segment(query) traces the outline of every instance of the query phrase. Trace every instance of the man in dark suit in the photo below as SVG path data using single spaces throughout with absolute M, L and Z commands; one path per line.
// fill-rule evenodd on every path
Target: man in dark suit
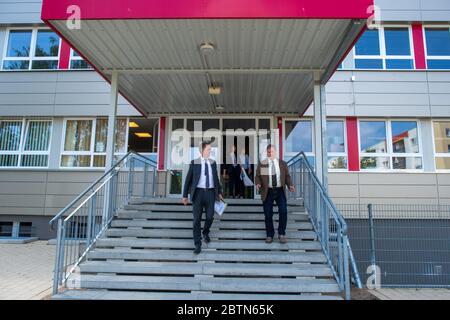
M 188 194 L 190 194 L 193 207 L 193 235 L 195 247 L 194 253 L 197 254 L 201 253 L 202 238 L 201 224 L 203 209 L 205 209 L 206 217 L 203 232 L 204 239 L 206 243 L 210 242 L 209 232 L 214 218 L 214 205 L 217 198 L 223 200 L 222 193 L 222 189 L 218 177 L 217 166 L 216 162 L 210 159 L 211 147 L 211 142 L 202 142 L 200 148 L 201 157 L 196 159 L 191 162 L 186 178 L 183 191 L 183 200 L 184 205 L 188 205 Z
M 286 162 L 283 161 L 276 158 L 276 151 L 274 145 L 269 145 L 267 148 L 267 159 L 263 161 L 258 165 L 256 173 L 255 180 L 257 191 L 261 189 L 261 196 L 263 203 L 265 218 L 266 234 L 267 236 L 266 243 L 272 243 L 274 235 L 273 214 L 273 202 L 275 201 L 277 204 L 279 212 L 279 217 L 278 236 L 281 243 L 287 243 L 286 233 L 287 217 L 287 202 L 286 187 L 292 192 L 295 192 L 295 188 L 293 185 Z

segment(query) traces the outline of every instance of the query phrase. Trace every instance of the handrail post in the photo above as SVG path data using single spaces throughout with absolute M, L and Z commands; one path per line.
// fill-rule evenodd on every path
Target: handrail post
M 152 190 L 153 188 L 152 193 L 152 197 L 155 198 L 156 198 L 156 195 L 157 181 L 156 181 L 158 177 L 156 168 L 153 168 L 153 173 Z
M 61 276 L 61 271 L 62 265 L 61 263 L 62 259 L 61 255 L 62 253 L 61 246 L 63 245 L 62 240 L 62 218 L 59 218 L 58 220 L 56 244 L 56 249 L 55 264 L 54 268 L 53 289 L 53 294 L 57 294 L 60 282 Z
M 350 284 L 349 265 L 349 249 L 347 245 L 348 241 L 348 235 L 344 234 L 342 238 L 342 243 L 340 244 L 343 248 L 343 269 L 344 279 L 345 299 L 350 301 L 351 297 L 351 288 Z
M 97 194 L 94 194 L 90 200 L 89 202 L 88 219 L 87 223 L 86 242 L 86 247 L 90 247 L 89 246 L 92 240 L 92 230 L 93 218 L 95 210 L 96 204 L 96 200 Z
M 142 197 L 145 198 L 146 196 L 147 182 L 148 178 L 147 175 L 148 177 L 147 167 L 147 163 L 145 163 L 144 166 L 143 183 L 143 188 Z
M 133 156 L 130 160 L 129 167 L 128 184 L 128 201 L 130 201 L 132 196 L 133 188 L 133 183 L 134 163 L 134 159 Z
M 375 272 L 376 268 L 376 263 L 375 242 L 374 228 L 373 213 L 373 206 L 374 205 L 370 204 L 366 207 L 368 207 L 369 228 L 370 244 L 370 251 L 371 255 L 370 260 L 371 258 L 372 271 L 375 275 L 375 278 L 377 273 Z

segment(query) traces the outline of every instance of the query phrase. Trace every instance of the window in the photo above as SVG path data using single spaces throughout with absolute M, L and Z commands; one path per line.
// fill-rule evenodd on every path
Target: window
M 0 237 L 12 237 L 13 222 L 0 222 Z
M 91 168 L 89 167 L 100 168 L 105 167 L 106 161 L 106 155 L 108 124 L 108 118 L 100 118 L 96 119 L 65 119 L 64 124 L 65 131 L 63 142 L 61 160 L 61 167 L 65 167 L 69 168 L 74 167 Z M 127 124 L 128 119 L 117 119 L 116 128 L 116 139 L 115 150 L 116 154 L 124 154 L 127 148 L 126 144 Z
M 435 154 L 436 170 L 450 170 L 450 121 L 436 121 L 433 123 L 434 133 L 434 142 Z
M 57 69 L 58 67 L 60 46 L 60 38 L 52 31 L 48 29 L 21 29 L 17 30 L 9 30 L 7 37 L 6 47 L 2 68 L 4 70 L 18 70 L 41 69 Z
M 284 137 L 284 160 L 289 161 L 292 157 L 296 156 L 299 152 L 303 151 L 306 155 L 310 164 L 314 167 L 315 163 L 314 159 L 313 146 L 312 121 L 308 120 L 285 120 Z
M 428 69 L 450 69 L 450 27 L 426 27 L 425 30 L 426 54 L 427 56 L 427 65 Z
M 0 120 L 0 167 L 48 167 L 48 161 L 52 128 L 52 120 Z
M 422 169 L 422 157 L 420 153 L 419 144 L 418 126 L 417 121 L 392 121 L 373 120 L 369 121 L 359 121 L 360 145 L 360 165 L 362 170 L 418 170 Z
M 328 120 L 327 123 L 327 140 L 328 162 L 328 169 L 347 169 L 347 157 L 345 131 L 345 122 L 342 120 Z
M 76 52 L 72 49 L 71 48 L 70 65 L 70 69 L 92 69 L 92 67 Z
M 411 43 L 411 32 L 409 27 L 382 27 L 381 29 L 371 30 L 367 30 L 362 36 L 355 46 L 355 68 L 360 69 L 414 69 L 414 61 Z

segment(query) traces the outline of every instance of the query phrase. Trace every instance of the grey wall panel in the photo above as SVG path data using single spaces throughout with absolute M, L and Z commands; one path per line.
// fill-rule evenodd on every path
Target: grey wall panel
M 0 0 L 0 24 L 23 24 L 42 23 L 41 16 L 42 0 Z
M 386 22 L 393 21 L 428 21 L 433 22 L 450 21 L 450 2 L 446 0 L 394 0 L 396 1 L 388 0 L 375 0 L 375 4 L 381 8 L 381 19 Z
M 425 117 L 430 116 L 430 110 L 427 105 L 419 106 L 412 106 L 406 105 L 402 106 L 394 105 L 386 105 L 382 106 L 378 105 L 356 105 L 355 115 L 359 117 Z
M 6 39 L 5 40 L 6 34 L 6 29 L 0 27 L 0 60 L 1 64 L 2 62 L 1 60 L 3 56 L 3 52 Z

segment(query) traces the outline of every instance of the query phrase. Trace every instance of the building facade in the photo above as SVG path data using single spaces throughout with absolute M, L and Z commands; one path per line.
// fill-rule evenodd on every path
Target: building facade
M 328 186 L 331 197 L 338 204 L 399 203 L 412 204 L 450 204 L 450 2 L 445 0 L 378 1 L 381 23 L 374 29 L 368 29 L 354 46 L 326 86 L 327 141 L 328 159 Z M 48 226 L 48 221 L 104 172 L 107 159 L 106 143 L 110 98 L 110 85 L 64 41 L 41 21 L 41 1 L 0 0 L 0 236 L 26 236 L 32 234 L 46 240 L 55 236 Z M 174 132 L 178 129 L 192 131 L 199 122 L 203 130 L 218 129 L 224 136 L 213 143 L 218 158 L 226 157 L 228 146 L 224 143 L 227 130 L 278 130 L 280 156 L 287 161 L 302 150 L 314 165 L 316 154 L 314 108 L 310 107 L 303 115 L 276 109 L 271 112 L 245 114 L 228 112 L 200 113 L 172 111 L 170 105 L 162 106 L 165 112 L 144 116 L 120 95 L 116 130 L 115 159 L 131 150 L 143 153 L 159 164 L 158 194 L 170 197 L 180 197 L 184 168 L 173 163 L 171 155 L 177 148 Z M 245 152 L 254 155 L 254 164 L 264 149 L 262 140 L 245 139 Z M 245 82 L 235 84 L 242 90 L 251 90 Z M 253 190 L 249 190 L 245 197 L 259 197 Z M 260 92 L 260 99 L 272 99 Z M 234 108 L 238 109 L 240 100 L 236 98 Z M 165 90 L 150 86 L 149 90 Z M 233 139 L 240 134 L 233 133 Z

